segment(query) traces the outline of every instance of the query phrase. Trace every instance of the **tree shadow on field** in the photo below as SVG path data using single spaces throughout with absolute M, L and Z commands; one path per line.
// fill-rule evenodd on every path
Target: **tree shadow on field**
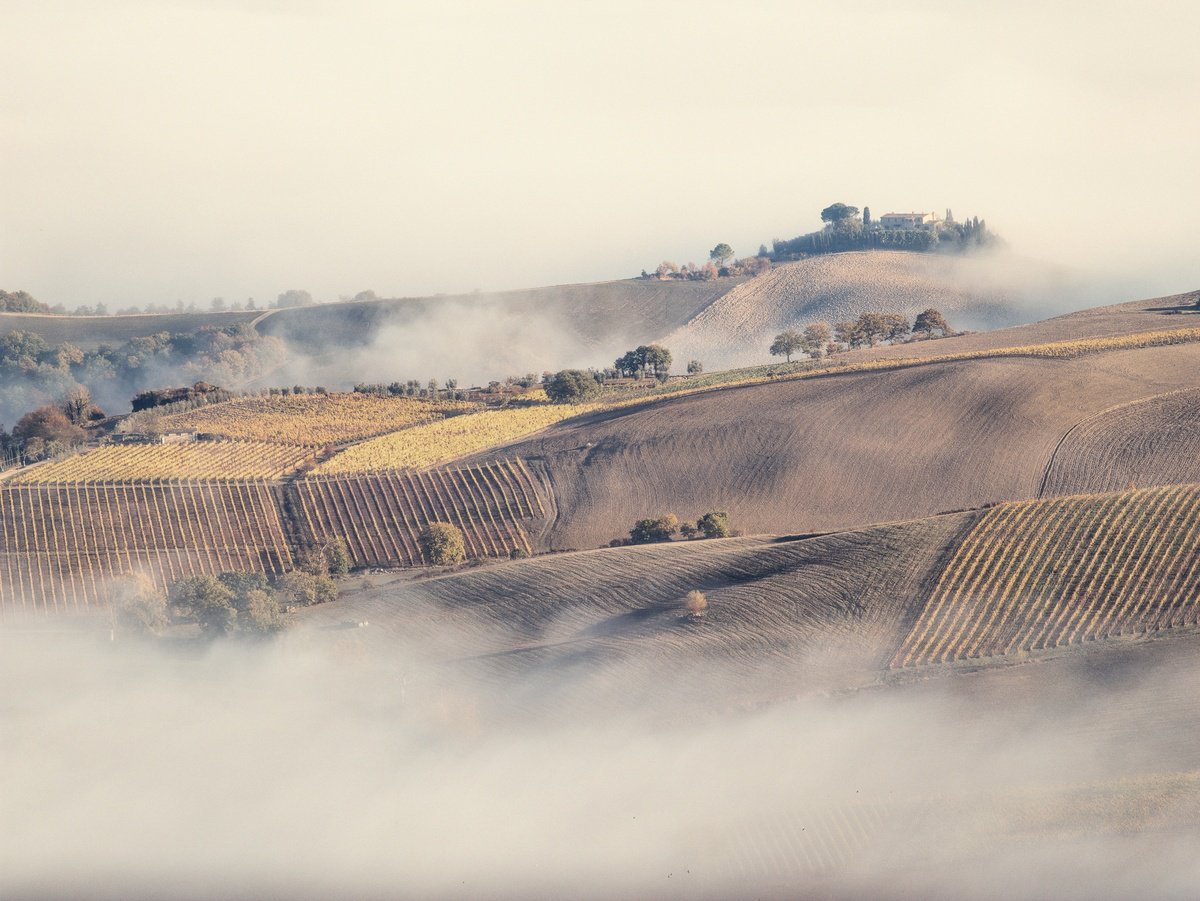
M 615 615 L 591 625 L 580 632 L 577 637 L 582 638 L 600 638 L 622 636 L 639 633 L 652 633 L 675 624 L 684 609 L 679 601 L 670 602 L 660 602 Z

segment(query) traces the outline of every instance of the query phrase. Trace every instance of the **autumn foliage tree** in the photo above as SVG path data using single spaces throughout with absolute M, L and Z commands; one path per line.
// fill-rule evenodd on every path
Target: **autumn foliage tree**
M 430 522 L 419 534 L 419 544 L 424 555 L 431 564 L 441 566 L 454 564 L 462 561 L 465 557 L 465 547 L 461 531 L 454 525 L 443 522 Z

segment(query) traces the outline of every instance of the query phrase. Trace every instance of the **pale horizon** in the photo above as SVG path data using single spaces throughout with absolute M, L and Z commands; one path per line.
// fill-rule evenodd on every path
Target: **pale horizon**
M 703 262 L 711 246 L 726 241 L 740 254 L 819 227 L 819 209 L 838 200 L 882 212 L 917 208 L 986 218 L 1018 254 L 1064 267 L 1099 287 L 1098 302 L 1200 287 L 1200 266 L 1191 247 L 1200 70 L 1188 44 L 1200 26 L 1200 9 L 1189 3 L 1008 5 L 992 9 L 937 2 L 863 3 L 842 11 L 815 4 L 490 4 L 127 2 L 5 3 L 10 77 L 0 89 L 7 199 L 0 286 L 64 306 L 238 303 L 270 304 L 284 289 L 305 288 L 320 302 L 370 289 L 383 297 L 465 293 L 630 277 L 665 260 Z

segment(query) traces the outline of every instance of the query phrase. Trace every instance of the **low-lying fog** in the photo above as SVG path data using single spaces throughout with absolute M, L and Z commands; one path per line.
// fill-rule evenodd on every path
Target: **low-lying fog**
M 389 654 L 366 654 L 355 639 L 365 628 L 298 630 L 269 645 L 218 644 L 202 650 L 106 641 L 107 635 L 0 633 L 0 831 L 0 896 L 16 898 L 645 897 L 1185 897 L 1200 879 L 1195 843 L 1197 783 L 1193 776 L 1161 776 L 1165 735 L 1139 727 L 1141 712 L 1181 685 L 1179 671 L 1147 671 L 1142 679 L 1055 686 L 1046 698 L 954 691 L 961 679 L 807 699 L 750 710 L 731 703 L 738 689 L 698 663 L 672 680 L 704 680 L 704 703 L 679 704 L 670 684 L 644 681 L 632 668 L 579 667 L 530 680 L 489 678 L 452 664 L 413 667 L 422 654 L 398 640 Z M 540 693 L 561 698 L 562 682 L 571 682 L 571 703 L 537 704 Z

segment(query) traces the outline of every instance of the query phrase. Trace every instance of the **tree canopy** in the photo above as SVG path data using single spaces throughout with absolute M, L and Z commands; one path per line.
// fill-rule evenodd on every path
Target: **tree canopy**
M 598 393 L 600 387 L 594 375 L 586 371 L 577 369 L 566 369 L 556 373 L 545 383 L 545 391 L 550 400 L 556 403 L 577 403 L 587 399 Z
M 859 208 L 839 202 L 832 204 L 821 211 L 821 220 L 831 224 L 836 228 L 848 222 L 855 220 L 859 213 Z
M 933 308 L 929 308 L 917 315 L 912 328 L 913 333 L 927 338 L 932 337 L 934 332 L 940 332 L 942 336 L 948 335 L 951 330 L 949 325 L 941 312 Z
M 734 256 L 734 249 L 727 243 L 722 242 L 715 246 L 709 253 L 709 258 L 719 267 L 725 266 Z
M 794 329 L 787 329 L 775 337 L 769 349 L 773 356 L 785 355 L 788 362 L 790 362 L 791 355 L 801 350 L 803 346 L 803 335 Z

